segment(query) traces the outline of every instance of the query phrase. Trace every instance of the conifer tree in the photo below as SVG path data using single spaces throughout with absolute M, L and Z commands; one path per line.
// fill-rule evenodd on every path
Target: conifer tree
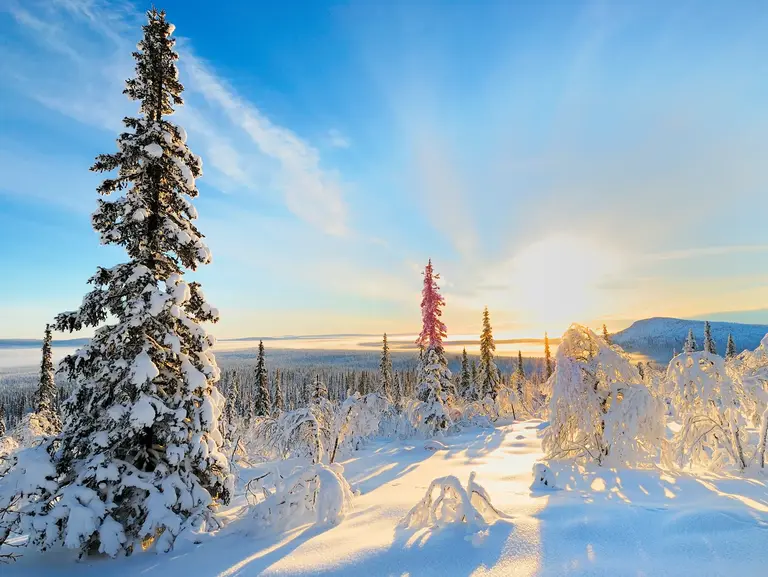
M 519 349 L 518 354 L 518 359 L 517 366 L 515 374 L 515 378 L 517 386 L 517 392 L 520 399 L 522 400 L 524 395 L 524 386 L 526 377 L 524 369 L 521 351 Z
M 224 402 L 215 385 L 221 374 L 212 351 L 214 341 L 200 323 L 217 321 L 219 312 L 206 302 L 199 283 L 184 281 L 183 272 L 211 262 L 211 254 L 193 223 L 198 214 L 186 197 L 197 197 L 196 178 L 202 175 L 201 160 L 187 148 L 185 131 L 166 119 L 182 101 L 171 26 L 160 11 L 150 9 L 136 53 L 136 76 L 126 82 L 125 95 L 139 103 L 139 116 L 124 118 L 126 131 L 119 136 L 117 153 L 100 155 L 91 170 L 118 173 L 105 179 L 97 190 L 102 196 L 125 193 L 112 200 L 101 199 L 91 220 L 103 243 L 123 246 L 130 260 L 109 268 L 99 268 L 89 282 L 94 286 L 77 311 L 59 314 L 54 329 L 75 332 L 87 327 L 97 327 L 91 342 L 63 361 L 76 388 L 66 403 L 64 428 L 49 450 L 56 468 L 56 479 L 37 497 L 29 542 L 44 548 L 60 545 L 113 555 L 129 553 L 141 543 L 168 551 L 181 531 L 217 523 L 212 511 L 219 501 L 227 502 L 234 483 L 227 458 L 219 449 L 222 442 L 218 421 Z
M 223 420 L 221 428 L 226 441 L 230 444 L 234 441 L 238 411 L 237 407 L 240 402 L 239 380 L 237 375 L 233 373 L 229 382 L 229 386 L 226 392 L 226 401 Z
M 52 337 L 50 325 L 46 325 L 42 349 L 42 356 L 39 385 L 35 395 L 35 411 L 38 417 L 38 422 L 46 435 L 57 435 L 61 429 L 61 422 L 58 410 L 58 393 L 54 379 L 54 369 L 52 359 L 52 351 L 51 347 Z
M 483 314 L 483 328 L 480 337 L 480 361 L 478 390 L 480 399 L 489 396 L 495 400 L 500 386 L 499 372 L 495 364 L 494 358 L 495 346 L 488 308 L 485 306 Z
M 320 375 L 316 374 L 314 385 L 312 389 L 312 402 L 317 405 L 321 399 L 329 399 L 328 391 L 327 387 L 320 377 Z
M 431 258 L 425 268 L 421 307 L 422 315 L 422 329 L 416 342 L 421 351 L 419 369 L 419 382 L 416 397 L 426 405 L 423 412 L 425 424 L 434 432 L 445 429 L 451 423 L 444 405 L 452 390 L 451 373 L 448 368 L 444 353 L 443 340 L 447 335 L 447 328 L 440 318 L 445 301 L 440 292 L 437 282 L 441 276 L 433 272 Z
M 5 410 L 4 404 L 0 404 L 0 437 L 3 437 L 6 433 Z
M 421 307 L 422 315 L 422 330 L 416 342 L 420 349 L 420 377 L 421 381 L 417 393 L 418 399 L 425 402 L 429 399 L 439 399 L 441 404 L 445 399 L 446 391 L 450 389 L 450 374 L 444 354 L 443 340 L 447 335 L 447 328 L 441 319 L 445 298 L 441 295 L 437 281 L 441 277 L 438 273 L 434 273 L 430 258 L 423 274 L 424 278 Z M 424 372 L 429 368 L 434 374 L 428 375 Z M 437 387 L 437 391 L 427 390 Z
M 392 400 L 394 391 L 393 374 L 393 370 L 389 347 L 386 333 L 384 333 L 382 351 L 379 368 L 380 376 L 380 386 L 382 394 L 387 398 Z
M 694 336 L 692 328 L 688 330 L 689 332 L 683 347 L 683 353 L 690 353 L 695 352 L 697 348 L 697 344 Z
M 549 344 L 548 335 L 545 331 L 544 345 L 545 365 L 546 379 L 550 378 L 553 372 L 550 348 Z
M 707 353 L 712 354 L 717 354 L 716 350 L 716 346 L 711 333 L 711 327 L 709 321 L 705 321 L 704 328 L 704 349 Z
M 282 390 L 282 375 L 279 369 L 275 369 L 274 386 L 274 393 L 272 411 L 273 415 L 277 416 L 285 410 L 284 394 Z
M 603 338 L 605 342 L 609 345 L 613 344 L 612 343 L 610 336 L 607 330 L 607 328 L 605 324 L 603 324 L 602 327 Z
M 639 375 L 641 380 L 643 380 L 645 374 L 644 367 L 641 361 L 638 361 L 636 365 L 638 370 Z
M 259 343 L 257 361 L 255 373 L 256 380 L 254 390 L 254 399 L 253 408 L 254 416 L 265 416 L 269 415 L 272 407 L 272 402 L 270 396 L 268 377 L 268 372 L 266 367 L 265 352 L 263 343 L 260 339 Z
M 470 371 L 470 366 L 466 350 L 466 348 L 464 348 L 462 353 L 460 378 L 459 385 L 459 395 L 466 398 L 472 389 L 472 377 Z
M 735 343 L 733 339 L 732 334 L 729 333 L 727 343 L 726 354 L 726 358 L 731 358 L 735 357 L 737 353 Z

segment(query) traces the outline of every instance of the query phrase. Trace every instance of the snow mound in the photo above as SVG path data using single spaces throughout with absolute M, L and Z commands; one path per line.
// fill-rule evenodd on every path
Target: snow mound
M 447 450 L 448 447 L 444 444 L 438 441 L 434 440 L 429 440 L 424 445 L 424 450 L 430 451 Z
M 530 488 L 533 490 L 553 490 L 557 489 L 556 482 L 556 478 L 554 472 L 546 465 L 542 463 L 535 463 L 533 467 L 533 481 Z

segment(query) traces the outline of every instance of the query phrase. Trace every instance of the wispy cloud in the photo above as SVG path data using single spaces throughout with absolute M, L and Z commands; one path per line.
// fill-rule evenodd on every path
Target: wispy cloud
M 319 151 L 290 129 L 276 123 L 217 76 L 213 68 L 194 53 L 191 42 L 181 37 L 178 46 L 182 56 L 179 63 L 182 79 L 188 80 L 184 106 L 177 114 L 188 130 L 191 145 L 204 155 L 207 169 L 212 168 L 216 174 L 208 182 L 225 192 L 248 190 L 257 194 L 280 193 L 287 209 L 297 217 L 327 234 L 342 235 L 348 231 L 347 210 L 338 173 L 322 168 Z M 22 3 L 11 0 L 4 8 L 37 49 L 11 52 L 0 68 L 5 75 L 18 80 L 17 89 L 47 107 L 84 124 L 116 132 L 122 129 L 121 118 L 135 111 L 135 107 L 122 94 L 124 80 L 134 72 L 131 54 L 138 36 L 142 16 L 131 4 L 93 0 L 56 0 L 50 3 Z M 343 136 L 339 133 L 335 135 L 336 146 L 342 145 Z
M 288 209 L 302 219 L 331 234 L 342 235 L 347 232 L 346 209 L 337 175 L 321 168 L 319 152 L 289 129 L 275 124 L 258 109 L 246 101 L 214 74 L 204 62 L 186 49 L 183 55 L 186 71 L 194 82 L 194 89 L 199 92 L 211 103 L 221 107 L 232 124 L 244 130 L 263 154 L 278 161 L 281 169 L 278 179 L 278 185 L 283 191 Z
M 345 136 L 337 129 L 330 129 L 327 134 L 328 144 L 333 147 L 338 148 L 349 148 L 351 144 L 349 139 Z
M 761 253 L 768 252 L 768 245 L 733 245 L 731 246 L 717 246 L 682 249 L 660 252 L 647 255 L 647 259 L 653 261 L 682 260 L 698 258 L 710 256 L 718 256 L 736 254 Z

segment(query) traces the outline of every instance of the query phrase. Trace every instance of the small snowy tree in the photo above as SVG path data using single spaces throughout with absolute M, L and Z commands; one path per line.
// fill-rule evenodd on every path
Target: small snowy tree
M 689 354 L 696 351 L 697 345 L 693 332 L 692 328 L 691 328 L 684 343 L 683 348 L 683 353 Z
M 39 385 L 35 395 L 35 412 L 38 423 L 44 435 L 56 435 L 61 429 L 61 422 L 58 410 L 58 404 L 57 400 L 58 394 L 54 379 L 54 371 L 51 346 L 52 338 L 50 325 L 46 325 L 42 349 L 42 356 Z
M 479 400 L 488 395 L 491 399 L 495 399 L 501 386 L 498 369 L 497 369 L 494 358 L 495 346 L 489 314 L 486 306 L 483 313 L 483 329 L 480 338 L 480 356 L 479 381 Z
M 549 379 L 553 373 L 553 369 L 552 365 L 550 347 L 549 342 L 548 335 L 545 331 L 544 344 L 545 368 L 545 375 L 546 379 Z
M 518 355 L 517 364 L 516 370 L 513 376 L 513 379 L 518 397 L 522 401 L 524 398 L 525 391 L 524 390 L 526 379 L 525 371 L 524 369 L 521 351 L 518 351 Z
M 276 368 L 275 372 L 274 383 L 274 393 L 272 411 L 272 415 L 278 415 L 285 410 L 284 394 L 282 388 L 282 376 L 280 370 Z
M 125 192 L 113 200 L 101 199 L 91 220 L 103 243 L 122 246 L 130 260 L 109 268 L 99 268 L 89 282 L 95 287 L 85 297 L 79 310 L 58 315 L 55 328 L 61 332 L 97 327 L 91 341 L 63 362 L 76 386 L 65 407 L 66 420 L 60 436 L 34 452 L 36 459 L 48 454 L 50 467 L 41 463 L 37 470 L 46 472 L 31 495 L 25 493 L 9 530 L 29 534 L 29 542 L 45 550 L 59 545 L 113 556 L 152 543 L 160 550 L 169 550 L 180 533 L 217 525 L 212 509 L 228 499 L 233 486 L 227 458 L 219 449 L 222 442 L 218 421 L 224 402 L 215 385 L 220 375 L 212 350 L 214 342 L 200 323 L 217 321 L 218 311 L 206 303 L 200 284 L 183 280 L 183 271 L 210 262 L 211 254 L 193 223 L 198 214 L 186 197 L 197 197 L 195 179 L 201 175 L 201 161 L 186 145 L 186 133 L 165 118 L 182 102 L 171 26 L 162 12 L 151 9 L 135 54 L 137 76 L 126 82 L 125 94 L 139 102 L 139 117 L 124 118 L 127 130 L 118 138 L 118 152 L 98 156 L 93 171 L 118 173 L 104 180 L 97 190 L 103 195 Z
M 385 397 L 391 400 L 393 397 L 394 390 L 393 375 L 393 370 L 389 347 L 386 333 L 384 333 L 383 338 L 382 352 L 379 366 L 380 390 Z
M 729 333 L 727 342 L 726 353 L 726 359 L 731 359 L 737 355 L 736 347 L 731 333 Z
M 603 339 L 608 345 L 612 345 L 612 342 L 606 326 L 604 323 L 602 326 L 602 331 Z
M 3 437 L 6 433 L 5 413 L 5 409 L 4 405 L 0 404 L 0 437 Z
M 312 389 L 312 398 L 311 396 L 312 403 L 317 404 L 324 400 L 327 401 L 328 399 L 328 391 L 327 387 L 321 378 L 319 374 L 316 375 Z
M 711 327 L 709 321 L 705 321 L 704 328 L 704 350 L 708 353 L 713 355 L 717 355 L 716 346 L 711 333 Z
M 255 416 L 264 416 L 269 415 L 272 408 L 272 403 L 270 395 L 264 348 L 263 341 L 259 340 L 257 361 L 255 373 L 255 378 L 253 411 Z
M 472 386 L 472 378 L 470 370 L 470 365 L 465 347 L 462 352 L 461 367 L 459 386 L 459 395 L 462 397 L 467 398 L 471 392 Z

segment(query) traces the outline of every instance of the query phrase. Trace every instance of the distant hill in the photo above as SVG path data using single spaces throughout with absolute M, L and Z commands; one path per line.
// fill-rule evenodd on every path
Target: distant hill
M 622 347 L 627 352 L 648 357 L 659 362 L 668 362 L 672 357 L 674 351 L 680 352 L 689 330 L 692 329 L 699 348 L 703 348 L 704 336 L 704 321 L 679 319 L 675 318 L 654 317 L 637 321 L 627 328 L 610 336 L 612 341 Z M 748 349 L 755 349 L 768 331 L 768 325 L 735 323 L 729 322 L 711 322 L 712 334 L 719 354 L 724 354 L 728 335 L 732 333 L 738 352 Z
M 0 339 L 0 349 L 13 348 L 32 348 L 39 349 L 42 345 L 42 340 L 38 339 Z M 77 338 L 75 339 L 55 339 L 51 342 L 53 347 L 77 347 L 82 346 L 89 342 L 90 339 L 86 338 Z

